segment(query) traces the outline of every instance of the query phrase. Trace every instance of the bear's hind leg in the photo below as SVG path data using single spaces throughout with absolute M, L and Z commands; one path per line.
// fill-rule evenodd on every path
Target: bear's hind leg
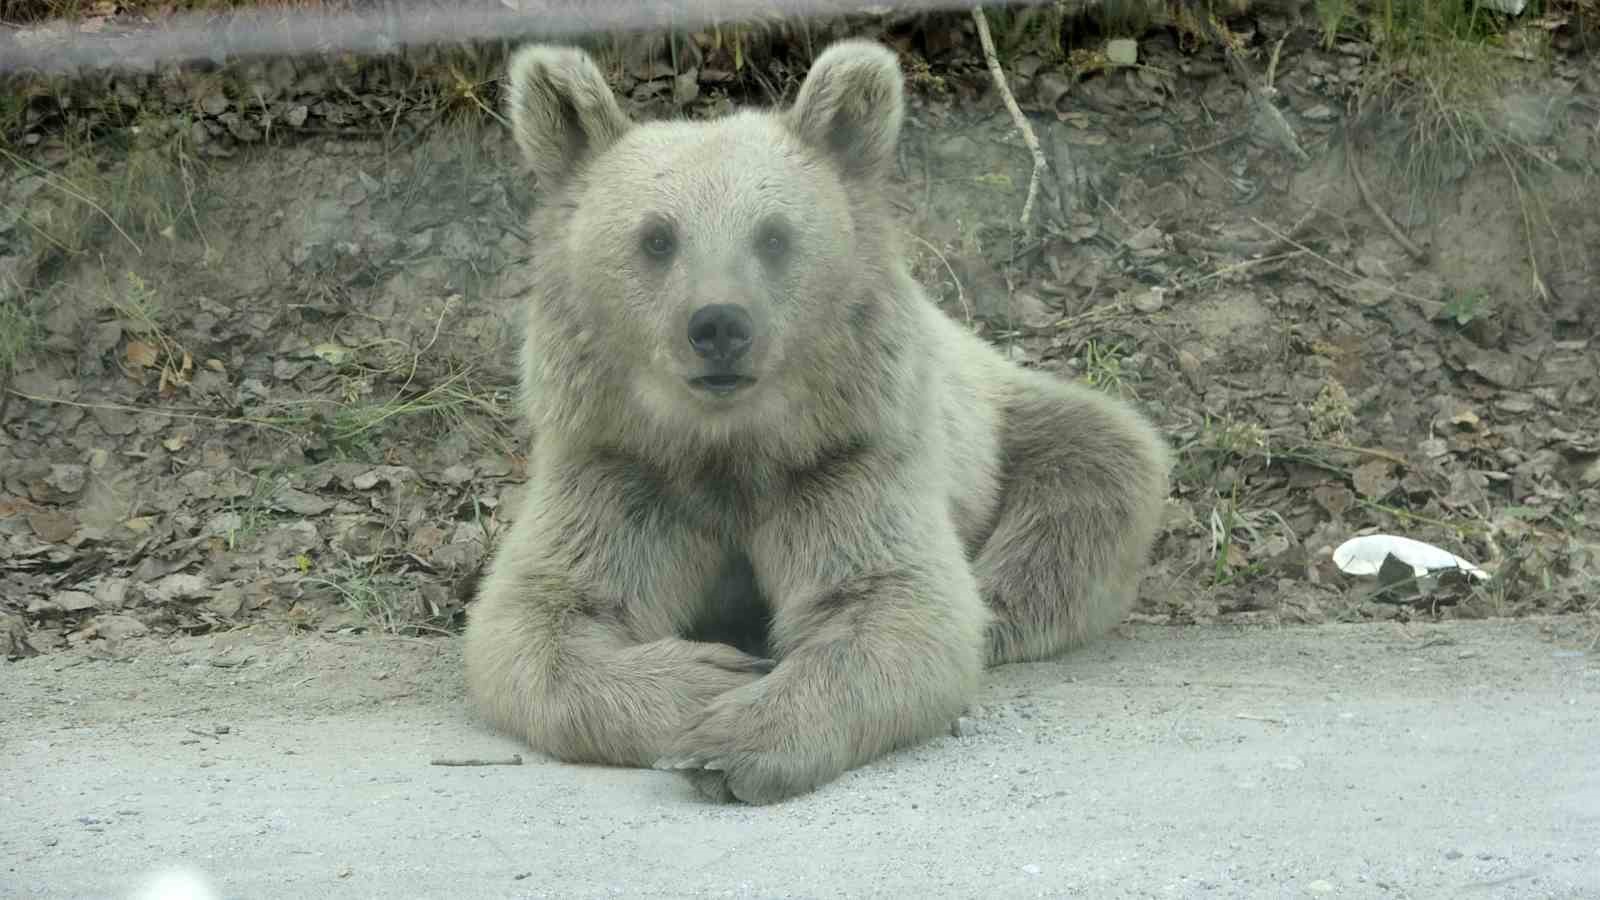
M 993 618 L 989 628 L 988 665 L 1046 658 L 1111 629 L 1130 611 L 1158 526 L 1168 488 L 1169 453 L 1154 427 L 1126 405 L 1084 387 L 1039 372 L 1020 371 L 1003 410 L 1003 460 L 1001 508 L 994 529 L 975 560 L 974 571 Z

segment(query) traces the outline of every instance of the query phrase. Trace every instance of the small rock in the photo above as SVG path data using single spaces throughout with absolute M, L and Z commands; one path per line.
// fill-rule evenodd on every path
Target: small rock
M 46 485 L 63 495 L 69 496 L 79 493 L 86 484 L 87 472 L 85 466 L 72 464 L 58 464 L 50 466 L 50 471 L 44 480 Z
M 1019 291 L 1011 296 L 1010 307 L 1011 318 L 1030 328 L 1041 329 L 1051 327 L 1061 316 L 1034 294 L 1024 291 Z
M 1202 364 L 1197 354 L 1186 348 L 1178 351 L 1176 355 L 1177 364 L 1180 370 L 1197 388 L 1201 381 L 1203 373 Z
M 273 496 L 273 506 L 298 515 L 309 516 L 320 515 L 330 509 L 334 504 L 315 495 L 290 487 L 285 486 Z
M 219 116 L 228 109 L 228 100 L 220 91 L 206 95 L 200 102 L 201 110 L 207 115 L 215 117 Z
M 28 628 L 22 616 L 0 611 L 0 658 L 15 659 L 37 655 L 37 651 L 28 642 Z
M 1334 885 L 1326 880 L 1318 879 L 1307 884 L 1307 891 L 1320 894 L 1327 893 L 1331 893 L 1334 889 Z
M 439 475 L 439 480 L 443 483 L 453 485 L 463 484 L 471 480 L 473 476 L 473 469 L 466 465 L 458 463 L 445 468 Z
M 244 117 L 236 113 L 229 112 L 217 117 L 233 137 L 244 142 L 253 142 L 262 139 L 262 133 Z
M 1107 42 L 1106 47 L 1106 54 L 1108 61 L 1115 65 L 1130 66 L 1137 63 L 1138 53 L 1138 44 L 1136 40 L 1130 39 L 1114 39 Z
M 96 617 L 90 624 L 96 634 L 105 639 L 114 641 L 148 634 L 148 629 L 145 624 L 130 616 L 118 614 L 109 614 Z
M 1066 74 L 1054 71 L 1040 73 L 1034 82 L 1035 96 L 1040 105 L 1053 109 L 1061 98 L 1071 91 L 1072 81 Z
M 1320 122 L 1332 120 L 1335 114 L 1333 109 L 1327 104 L 1321 104 L 1319 103 L 1305 110 L 1301 113 L 1302 117 L 1308 120 Z
M 1388 266 L 1381 258 L 1370 255 L 1360 255 L 1355 262 L 1355 268 L 1362 274 L 1370 278 L 1386 278 L 1390 275 Z
M 1515 385 L 1519 380 L 1517 363 L 1510 355 L 1496 351 L 1485 349 L 1479 351 L 1476 357 L 1466 362 L 1465 368 L 1497 387 L 1507 388 Z
M 291 127 L 298 128 L 304 125 L 307 119 L 309 111 L 307 106 L 303 104 L 296 104 L 288 108 L 284 114 L 284 122 Z
M 125 578 L 105 578 L 96 587 L 94 593 L 101 609 L 114 609 L 126 606 L 129 580 Z
M 370 490 L 381 482 L 393 487 L 397 487 L 410 481 L 416 477 L 414 471 L 406 466 L 385 466 L 375 467 L 350 479 L 351 486 L 358 490 Z
M 1029 863 L 1031 864 L 1026 864 L 1021 867 L 1022 871 L 1026 874 L 1034 876 L 1041 874 L 1042 870 L 1040 865 Z
M 976 720 L 968 716 L 959 716 L 951 726 L 951 736 L 958 738 L 968 738 L 981 733 L 981 729 Z
M 675 77 L 673 87 L 673 98 L 675 103 L 680 106 L 687 105 L 699 97 L 698 71 L 693 69 Z
M 1159 288 L 1152 288 L 1136 295 L 1132 300 L 1133 306 L 1138 310 L 1145 313 L 1155 313 L 1164 307 L 1164 291 Z
M 209 581 L 200 575 L 181 573 L 175 573 L 163 577 L 152 586 L 152 591 L 161 602 L 201 599 L 210 596 L 213 592 Z
M 1126 239 L 1126 245 L 1131 249 L 1138 251 L 1160 248 L 1164 241 L 1164 233 L 1154 225 L 1148 225 Z
M 86 611 L 98 608 L 99 603 L 93 595 L 78 591 L 60 591 L 53 595 L 52 599 L 55 605 L 64 611 L 70 613 Z
M 214 595 L 205 601 L 204 606 L 208 611 L 225 619 L 230 619 L 238 616 L 243 612 L 245 598 L 242 590 L 237 585 L 224 585 L 218 589 Z
M 1586 485 L 1600 484 L 1600 457 L 1598 457 L 1578 474 L 1578 480 L 1582 483 Z

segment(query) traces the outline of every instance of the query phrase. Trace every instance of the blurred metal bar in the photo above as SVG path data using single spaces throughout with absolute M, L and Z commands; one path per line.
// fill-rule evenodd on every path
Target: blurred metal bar
M 866 13 L 917 13 L 966 10 L 981 4 L 966 0 L 899 0 L 893 3 L 848 2 L 844 0 L 627 0 L 618 3 L 587 0 L 463 0 L 451 3 L 423 2 L 383 2 L 363 9 L 329 12 L 310 9 L 262 8 L 176 14 L 145 26 L 110 20 L 85 28 L 81 22 L 53 21 L 23 28 L 0 28 L 0 72 L 68 73 L 110 69 L 148 71 L 160 64 L 257 56 L 336 52 L 380 55 L 416 45 L 490 39 L 570 40 L 585 34 L 663 28 L 699 29 L 712 24 L 778 18 L 824 17 Z M 1005 6 L 1043 5 L 1054 0 L 1022 0 Z

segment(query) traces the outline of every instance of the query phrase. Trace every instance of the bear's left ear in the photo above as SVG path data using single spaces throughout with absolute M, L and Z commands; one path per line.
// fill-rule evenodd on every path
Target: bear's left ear
M 514 137 L 544 188 L 556 187 L 622 137 L 632 124 L 618 104 L 600 69 L 588 54 L 573 47 L 532 45 L 521 48 L 509 61 L 506 106 Z
M 870 178 L 888 174 L 894 160 L 904 111 L 903 77 L 895 54 L 883 45 L 865 40 L 846 40 L 831 45 L 816 59 L 800 90 L 794 106 L 786 113 L 788 126 L 803 140 L 826 153 L 839 165 L 848 178 Z

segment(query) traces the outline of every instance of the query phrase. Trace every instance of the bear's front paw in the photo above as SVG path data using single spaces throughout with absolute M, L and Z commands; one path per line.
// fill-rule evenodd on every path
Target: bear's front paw
M 716 802 L 774 803 L 811 790 L 837 776 L 842 769 L 826 762 L 832 757 L 821 744 L 821 732 L 806 733 L 801 726 L 805 718 L 792 714 L 774 716 L 771 703 L 763 702 L 766 692 L 745 688 L 718 699 L 690 724 L 668 753 L 655 763 L 655 768 L 683 771 L 701 794 Z

